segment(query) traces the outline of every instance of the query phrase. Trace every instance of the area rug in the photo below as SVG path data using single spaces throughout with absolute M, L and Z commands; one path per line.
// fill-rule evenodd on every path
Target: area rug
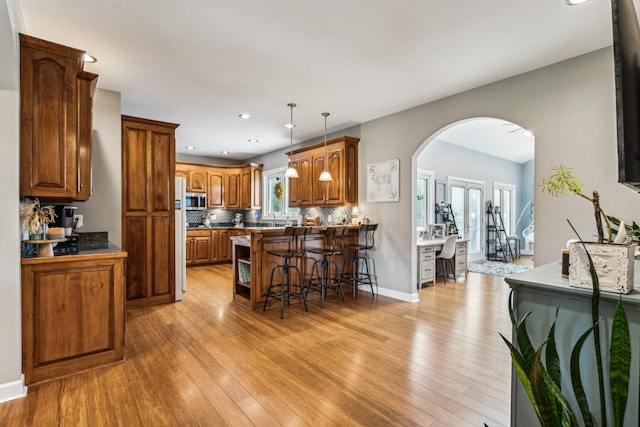
M 531 266 L 519 264 L 513 264 L 496 261 L 476 261 L 468 264 L 468 271 L 478 273 L 499 276 L 508 276 L 522 272 L 532 268 Z

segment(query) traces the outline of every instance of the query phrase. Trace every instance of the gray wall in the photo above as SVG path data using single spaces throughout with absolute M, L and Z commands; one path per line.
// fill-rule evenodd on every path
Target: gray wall
M 389 295 L 416 298 L 415 244 L 412 189 L 415 194 L 416 161 L 420 150 L 427 146 L 432 136 L 453 123 L 472 117 L 493 117 L 505 119 L 532 131 L 535 136 L 535 182 L 539 183 L 558 164 L 575 167 L 575 174 L 584 181 L 588 190 L 597 189 L 601 192 L 603 208 L 628 221 L 636 217 L 640 209 L 640 197 L 633 191 L 617 183 L 617 166 L 612 49 L 607 48 L 515 77 L 388 116 L 361 125 L 360 165 L 395 158 L 400 158 L 400 203 L 366 204 L 366 188 L 361 184 L 359 197 L 361 208 L 373 220 L 381 223 L 374 253 L 378 269 L 378 281 Z M 568 196 L 554 198 L 542 193 L 540 187 L 535 185 L 536 240 L 535 263 L 542 264 L 557 260 L 566 241 L 574 236 L 565 221 L 568 217 L 586 238 L 594 233 L 592 209 L 583 199 Z M 365 182 L 365 168 L 359 167 L 360 183 Z
M 320 142 L 324 141 L 324 134 L 320 137 L 316 138 L 294 144 L 293 148 L 287 147 L 249 159 L 248 162 L 263 164 L 263 170 L 269 170 L 287 166 L 287 156 L 290 151 Z M 360 138 L 360 126 L 358 125 L 338 132 L 328 133 L 327 138 L 328 140 L 342 136 L 348 136 L 358 138 Z
M 81 232 L 108 231 L 109 241 L 120 247 L 122 243 L 122 216 L 121 207 L 122 203 L 121 164 L 121 93 L 100 89 L 96 89 L 93 101 L 93 141 L 92 180 L 94 191 L 88 201 L 74 204 L 78 207 L 77 214 L 83 214 L 84 226 L 78 230 Z
M 1 67 L 9 69 L 2 73 L 2 90 L 0 90 L 0 143 L 2 150 L 0 161 L 0 198 L 3 202 L 0 212 L 0 233 L 3 237 L 0 247 L 0 269 L 2 273 L 0 281 L 0 402 L 20 396 L 25 393 L 22 376 L 21 318 L 20 255 L 19 196 L 19 90 L 18 73 L 10 70 L 19 70 L 17 37 L 10 20 L 17 20 L 13 14 L 15 3 L 0 2 L 0 35 L 3 45 L 0 60 Z
M 524 163 L 522 169 L 522 190 L 519 194 L 520 204 L 521 208 L 516 215 L 520 215 L 521 211 L 529 200 L 533 201 L 536 183 L 535 180 L 534 169 L 535 165 L 534 160 Z M 530 207 L 528 207 L 523 214 L 521 222 L 517 232 L 524 244 L 524 239 L 521 232 L 532 223 L 533 219 L 530 215 Z
M 178 161 L 189 162 L 209 164 L 214 165 L 232 165 L 245 163 L 247 162 L 237 161 L 232 159 L 216 157 L 193 155 L 186 154 L 180 153 L 176 153 L 176 160 Z M 177 146 L 180 141 L 176 141 Z
M 432 170 L 435 174 L 436 180 L 446 181 L 448 177 L 465 178 L 484 182 L 484 201 L 493 200 L 493 186 L 495 182 L 510 184 L 516 186 L 515 214 L 514 224 L 517 220 L 517 216 L 522 208 L 521 194 L 523 190 L 523 164 L 514 162 L 468 149 L 436 138 L 419 154 L 416 166 L 420 169 Z M 534 182 L 530 181 L 526 184 L 532 187 L 525 192 L 532 193 Z M 486 219 L 483 217 L 484 224 L 486 227 Z

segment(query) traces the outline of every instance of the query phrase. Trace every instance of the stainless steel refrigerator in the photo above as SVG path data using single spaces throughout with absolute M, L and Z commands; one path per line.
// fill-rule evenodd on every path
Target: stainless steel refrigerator
M 175 242 L 176 246 L 175 251 L 175 282 L 176 286 L 175 293 L 175 301 L 183 300 L 186 289 L 186 207 L 185 203 L 186 187 L 186 183 L 184 178 L 175 178 Z

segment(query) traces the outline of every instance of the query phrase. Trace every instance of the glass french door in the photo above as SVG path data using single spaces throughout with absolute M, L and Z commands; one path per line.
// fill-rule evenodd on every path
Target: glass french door
M 449 192 L 453 214 L 460 234 L 463 238 L 468 239 L 468 262 L 478 261 L 484 259 L 483 231 L 484 207 L 484 182 L 456 179 L 448 181 Z

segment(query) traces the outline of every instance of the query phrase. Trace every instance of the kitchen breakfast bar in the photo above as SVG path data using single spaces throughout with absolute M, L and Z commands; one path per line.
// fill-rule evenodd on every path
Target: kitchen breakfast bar
M 247 228 L 247 234 L 232 237 L 233 286 L 233 302 L 250 310 L 262 309 L 268 291 L 272 269 L 283 262 L 281 258 L 269 252 L 287 249 L 288 243 L 283 241 L 285 234 L 285 227 L 279 228 Z M 322 248 L 329 244 L 326 231 L 329 227 L 314 226 L 306 238 L 296 237 L 294 243 L 297 249 L 306 248 L 307 252 L 300 258 L 292 261 L 300 270 L 304 287 L 308 283 L 314 262 L 323 257 L 308 250 Z M 330 259 L 335 262 L 343 273 L 343 261 L 347 256 L 346 272 L 351 272 L 353 251 L 345 250 L 342 254 L 330 256 Z M 344 245 L 349 246 L 358 242 L 360 225 L 348 225 L 344 238 Z M 274 281 L 280 282 L 281 276 L 278 272 L 274 277 Z M 298 281 L 292 273 L 292 283 Z M 268 307 L 272 306 L 270 298 Z M 314 298 L 310 292 L 309 297 Z M 278 301 L 274 301 L 274 307 Z

